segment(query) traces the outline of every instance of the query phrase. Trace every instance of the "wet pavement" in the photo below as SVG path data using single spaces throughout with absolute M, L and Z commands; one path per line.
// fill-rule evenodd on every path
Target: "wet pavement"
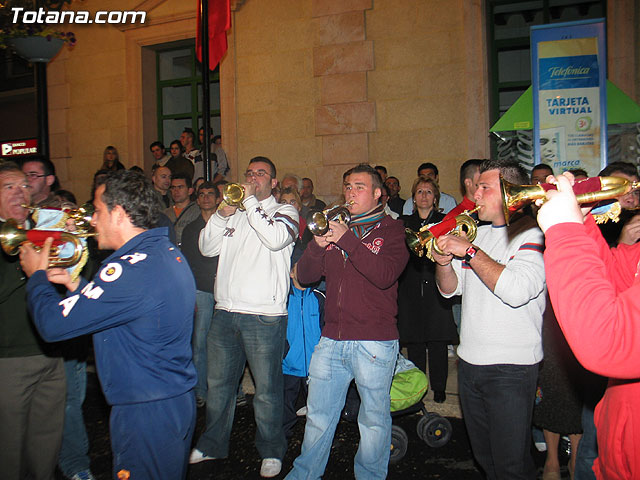
M 424 399 L 428 410 L 436 409 L 446 415 L 452 426 L 452 437 L 447 444 L 439 448 L 431 448 L 418 438 L 416 427 L 421 417 L 420 413 L 394 418 L 394 424 L 402 427 L 405 431 L 409 441 L 406 455 L 401 461 L 389 467 L 388 479 L 422 479 L 479 480 L 483 478 L 473 460 L 463 422 L 459 415 L 457 394 L 448 390 L 447 401 L 444 405 L 434 404 L 430 399 L 430 394 Z M 248 394 L 247 406 L 237 407 L 230 445 L 230 455 L 228 459 L 211 461 L 191 466 L 187 475 L 189 480 L 212 479 L 259 479 L 260 459 L 254 445 L 255 425 L 251 403 L 252 395 Z M 87 392 L 84 409 L 90 444 L 91 469 L 97 480 L 107 480 L 111 478 L 111 455 L 108 428 L 109 406 L 105 403 L 95 372 L 88 373 Z M 359 438 L 357 424 L 341 420 L 338 426 L 326 472 L 323 478 L 327 480 L 353 478 L 353 461 Z M 291 468 L 293 461 L 299 452 L 304 431 L 304 416 L 296 426 L 285 458 L 282 473 L 276 478 L 283 479 Z M 199 408 L 195 440 L 204 429 L 205 408 Z M 540 472 L 545 456 L 536 452 L 534 456 Z M 64 478 L 58 474 L 57 479 Z M 563 479 L 567 473 L 563 471 Z

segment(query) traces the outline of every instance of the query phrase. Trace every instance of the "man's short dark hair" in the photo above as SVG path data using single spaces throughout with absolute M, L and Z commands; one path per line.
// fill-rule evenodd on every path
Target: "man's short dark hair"
M 468 179 L 472 179 L 476 173 L 480 168 L 480 166 L 484 160 L 482 159 L 469 159 L 462 164 L 460 168 L 460 190 L 463 195 L 466 195 L 465 180 Z
M 314 186 L 312 179 L 307 177 L 303 177 L 302 179 L 303 183 L 305 180 L 310 182 L 312 187 Z
M 42 164 L 44 174 L 48 176 L 52 175 L 56 176 L 55 167 L 52 161 L 47 158 L 43 156 L 29 156 L 20 160 L 20 167 L 24 166 L 28 162 L 36 162 Z
M 529 176 L 527 172 L 521 164 L 512 160 L 497 160 L 489 159 L 483 161 L 480 167 L 480 172 L 483 173 L 490 170 L 498 169 L 502 177 L 509 182 L 519 185 L 526 185 L 529 181 Z
M 180 172 L 173 175 L 171 177 L 171 181 L 178 180 L 184 180 L 186 185 L 188 189 L 193 187 L 192 186 L 192 179 L 187 174 Z
M 50 191 L 54 191 L 60 188 L 60 185 L 56 175 L 55 166 L 48 157 L 37 155 L 39 156 L 28 156 L 20 160 L 20 167 L 22 167 L 28 162 L 36 162 L 42 165 L 44 174 L 48 176 L 54 176 L 55 178 L 54 182 L 50 187 Z
M 567 171 L 575 176 L 581 176 L 588 177 L 588 173 L 583 169 L 571 169 Z
M 378 165 L 374 167 L 376 170 L 379 170 L 386 174 L 388 173 L 386 167 L 379 165 Z
M 551 173 L 552 176 L 554 173 L 552 167 L 547 164 L 541 163 L 540 164 L 536 164 L 532 169 L 531 174 L 533 175 L 534 172 L 538 170 L 549 170 Z
M 274 164 L 269 158 L 262 156 L 257 156 L 253 158 L 249 161 L 249 165 L 255 163 L 260 162 L 265 163 L 269 165 L 271 170 L 271 178 L 277 178 L 277 174 L 275 165 Z
M 213 138 L 213 143 L 214 143 L 219 139 L 221 139 L 221 135 L 215 135 Z
M 627 162 L 622 162 L 613 162 L 607 165 L 599 174 L 599 176 L 610 176 L 617 172 L 623 173 L 630 176 L 638 176 L 638 172 L 637 168 L 634 164 Z
M 388 176 L 386 180 L 385 181 L 386 184 L 386 181 L 393 179 L 397 181 L 399 185 L 399 183 L 400 183 L 398 178 L 394 176 Z
M 158 200 L 151 182 L 143 175 L 137 172 L 125 170 L 109 171 L 103 178 L 97 178 L 97 186 L 105 184 L 105 190 L 102 196 L 102 200 L 111 212 L 118 204 L 122 207 L 133 225 L 138 228 L 149 229 L 155 227 L 160 213 Z
M 166 150 L 164 145 L 162 142 L 158 141 L 154 141 L 154 142 L 150 144 L 149 149 L 152 150 L 154 146 L 155 147 L 160 147 L 161 150 Z
M 359 164 L 346 171 L 343 177 L 344 181 L 345 179 L 352 174 L 357 173 L 366 173 L 370 175 L 372 179 L 372 185 L 374 190 L 377 188 L 382 190 L 382 180 L 380 174 L 373 168 L 367 164 Z
M 198 188 L 196 194 L 199 195 L 202 190 L 205 189 L 209 189 L 214 191 L 216 199 L 217 198 L 219 197 L 219 191 L 215 184 L 209 181 L 204 181 Z
M 195 142 L 195 135 L 193 130 L 191 129 L 193 128 L 186 127 L 185 129 L 184 127 L 183 133 L 189 134 L 193 142 L 194 140 Z
M 427 163 L 423 163 L 418 167 L 417 172 L 418 176 L 420 176 L 420 171 L 424 170 L 425 169 L 429 169 L 433 170 L 436 176 L 440 175 L 438 169 L 436 165 L 430 162 L 425 162 Z

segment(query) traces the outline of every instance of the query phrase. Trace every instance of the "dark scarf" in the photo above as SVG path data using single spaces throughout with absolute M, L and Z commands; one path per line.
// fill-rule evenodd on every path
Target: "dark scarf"
M 384 208 L 381 204 L 379 204 L 371 210 L 362 214 L 352 216 L 349 226 L 352 231 L 357 238 L 361 239 L 383 219 L 386 215 Z

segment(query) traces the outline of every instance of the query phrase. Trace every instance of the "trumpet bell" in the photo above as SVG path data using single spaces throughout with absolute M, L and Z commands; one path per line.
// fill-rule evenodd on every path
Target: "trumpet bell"
M 245 191 L 242 185 L 235 183 L 231 183 L 224 186 L 223 191 L 223 199 L 225 203 L 229 206 L 233 206 L 238 208 L 244 210 L 242 203 L 245 195 Z
M 16 256 L 19 252 L 19 247 L 24 243 L 32 243 L 37 249 L 41 249 L 47 237 L 54 237 L 54 242 L 49 261 L 49 267 L 61 267 L 65 268 L 75 265 L 81 260 L 84 247 L 81 241 L 80 237 L 87 237 L 95 234 L 85 233 L 77 235 L 71 233 L 53 230 L 25 230 L 19 226 L 14 219 L 8 219 L 0 230 L 0 244 L 7 255 Z M 74 248 L 72 254 L 65 257 L 60 257 L 62 245 L 70 242 Z
M 331 207 L 322 211 L 317 211 L 312 214 L 307 226 L 313 235 L 318 236 L 325 235 L 329 229 L 329 221 L 336 221 L 348 224 L 351 220 L 351 215 L 346 206 L 353 204 L 350 200 L 347 204 Z
M 427 235 L 423 236 L 422 237 L 423 231 L 416 232 L 406 227 L 405 232 L 405 239 L 409 250 L 417 256 L 422 257 L 424 253 L 425 244 L 429 241 L 428 237 L 429 235 L 434 236 L 426 229 Z

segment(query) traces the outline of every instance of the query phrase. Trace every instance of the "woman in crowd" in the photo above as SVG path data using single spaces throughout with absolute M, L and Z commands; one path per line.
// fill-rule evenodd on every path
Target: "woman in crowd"
M 561 480 L 559 450 L 560 435 L 568 435 L 571 443 L 571 455 L 568 467 L 570 478 L 573 479 L 579 443 L 582 432 L 581 412 L 584 398 L 584 388 L 588 385 L 589 375 L 578 362 L 570 349 L 558 324 L 549 299 L 547 299 L 547 307 L 544 315 L 542 336 L 543 340 L 544 358 L 538 379 L 538 390 L 533 415 L 533 424 L 543 430 L 547 451 L 542 480 Z
M 426 258 L 411 255 L 408 265 L 399 281 L 398 296 L 399 305 L 398 322 L 401 346 L 407 347 L 408 357 L 417 367 L 426 372 L 426 358 L 425 349 L 428 349 L 430 386 L 434 393 L 434 400 L 438 403 L 443 403 L 446 397 L 445 390 L 448 373 L 448 344 L 457 344 L 457 333 L 451 310 L 451 301 L 442 297 L 438 292 L 435 281 L 435 263 Z M 400 217 L 406 227 L 417 232 L 422 226 L 440 222 L 445 216 L 437 210 L 440 193 L 437 183 L 433 180 L 425 177 L 420 177 L 413 182 L 412 195 L 415 210 L 412 215 Z
M 120 162 L 118 153 L 117 149 L 113 146 L 107 146 L 104 151 L 103 156 L 103 163 L 99 170 L 104 170 L 113 171 L 125 169 L 124 165 Z

